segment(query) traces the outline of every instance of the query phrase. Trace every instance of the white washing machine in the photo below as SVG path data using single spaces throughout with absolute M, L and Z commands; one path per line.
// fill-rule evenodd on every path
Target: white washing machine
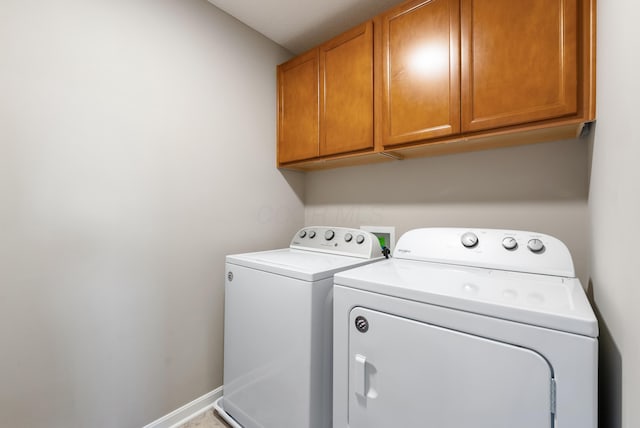
M 336 272 L 373 262 L 382 258 L 380 243 L 374 234 L 361 230 L 335 227 L 305 227 L 294 235 L 289 248 L 270 251 L 226 256 L 224 362 L 224 395 L 216 404 L 216 408 L 223 418 L 234 427 L 254 428 L 331 428 L 332 300 L 333 276 Z
M 576 277 L 568 248 L 558 239 L 539 233 L 505 230 L 435 228 L 411 230 L 398 240 L 393 259 L 336 274 L 334 278 L 334 428 L 438 427 L 445 428 L 597 428 L 597 374 L 598 324 L 580 282 Z

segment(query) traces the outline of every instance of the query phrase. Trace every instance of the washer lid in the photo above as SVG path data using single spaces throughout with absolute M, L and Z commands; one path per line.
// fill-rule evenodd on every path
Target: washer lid
M 593 337 L 598 337 L 598 324 L 579 279 L 498 270 L 401 259 L 392 259 L 335 274 L 334 284 L 406 299 L 557 330 Z
M 277 250 L 231 255 L 226 256 L 226 263 L 239 265 L 307 281 L 315 281 L 331 277 L 337 272 L 356 267 L 382 258 L 380 257 L 371 259 L 323 253 L 319 252 L 286 248 Z

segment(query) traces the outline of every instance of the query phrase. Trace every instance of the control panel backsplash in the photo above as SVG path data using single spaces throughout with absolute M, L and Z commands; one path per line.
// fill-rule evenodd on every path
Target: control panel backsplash
M 393 256 L 402 259 L 437 262 L 521 272 L 572 277 L 576 277 L 570 252 L 563 242 L 552 236 L 535 232 L 511 230 L 462 228 L 422 228 L 406 232 L 397 243 Z
M 343 255 L 362 258 L 375 258 L 382 257 L 382 250 L 378 238 L 370 232 L 359 229 L 337 227 L 317 226 L 304 227 L 296 233 L 292 239 L 289 248 L 302 250 L 315 251 Z

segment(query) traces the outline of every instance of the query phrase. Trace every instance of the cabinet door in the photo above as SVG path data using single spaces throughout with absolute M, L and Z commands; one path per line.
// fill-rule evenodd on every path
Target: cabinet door
M 460 97 L 459 64 L 459 0 L 422 0 L 403 4 L 382 15 L 382 59 L 381 64 L 382 86 L 382 106 L 381 111 L 382 133 L 382 146 L 388 146 L 453 134 L 460 132 L 460 116 L 459 107 Z
M 488 129 L 560 117 L 577 113 L 577 21 L 576 0 L 462 0 L 461 19 L 462 67 L 462 122 L 463 132 Z
M 278 160 L 279 164 L 318 157 L 319 131 L 319 107 L 318 84 L 319 73 L 318 64 L 318 50 L 315 49 L 278 66 Z
M 330 155 L 373 148 L 373 26 L 371 21 L 347 32 L 320 47 L 320 76 L 321 110 L 320 155 Z

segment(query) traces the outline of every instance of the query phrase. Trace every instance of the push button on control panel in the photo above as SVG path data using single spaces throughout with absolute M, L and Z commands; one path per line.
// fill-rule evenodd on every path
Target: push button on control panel
M 535 253 L 539 253 L 543 251 L 545 247 L 543 242 L 539 239 L 536 238 L 529 240 L 527 246 L 529 250 Z
M 513 237 L 505 237 L 502 242 L 503 247 L 508 250 L 512 250 L 516 249 L 518 245 L 516 239 Z
M 462 235 L 461 240 L 462 245 L 467 248 L 471 248 L 475 247 L 478 243 L 478 238 L 475 234 L 471 232 L 467 232 Z

